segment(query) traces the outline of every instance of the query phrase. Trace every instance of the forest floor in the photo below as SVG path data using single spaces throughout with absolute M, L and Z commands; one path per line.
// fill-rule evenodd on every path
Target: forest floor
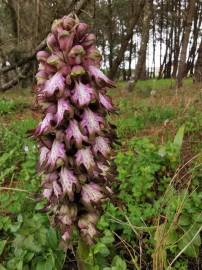
M 154 206 L 154 202 L 150 205 L 146 194 L 153 191 L 156 203 L 171 183 L 175 179 L 174 185 L 178 191 L 185 190 L 194 194 L 194 199 L 186 202 L 188 206 L 180 210 L 178 205 L 174 216 L 167 212 L 163 214 L 169 224 L 176 224 L 181 216 L 187 218 L 187 212 L 198 217 L 201 206 L 195 202 L 201 198 L 201 193 L 198 189 L 198 183 L 201 179 L 202 141 L 202 85 L 193 85 L 189 79 L 184 82 L 184 87 L 178 90 L 175 89 L 174 82 L 170 80 L 156 80 L 140 81 L 132 92 L 128 92 L 126 82 L 117 82 L 117 88 L 110 90 L 111 97 L 119 109 L 118 114 L 110 118 L 117 126 L 117 133 L 122 145 L 116 149 L 117 155 L 118 179 L 127 179 L 131 185 L 131 174 L 138 178 L 141 173 L 140 182 L 145 177 L 149 181 L 160 181 L 164 179 L 166 184 L 155 183 L 155 192 L 151 186 L 144 191 L 140 183 L 135 188 L 140 191 L 137 196 L 134 191 L 133 196 L 144 198 L 136 204 L 136 214 L 143 205 L 149 209 Z M 35 175 L 36 149 L 33 142 L 27 137 L 26 132 L 35 127 L 41 116 L 36 110 L 34 95 L 29 89 L 22 89 L 18 88 L 0 94 L 0 165 L 1 169 L 0 176 L 0 183 L 5 192 L 0 195 L 0 212 L 5 217 L 15 213 L 19 217 L 19 213 L 27 213 L 23 205 L 27 199 L 27 195 L 22 192 L 18 195 L 11 197 L 12 192 L 18 189 L 33 192 L 38 189 L 37 179 Z M 151 269 L 151 265 L 161 261 L 163 267 L 168 267 L 169 262 L 174 258 L 173 269 L 197 269 L 202 262 L 199 253 L 201 241 L 198 235 L 176 245 L 177 239 L 172 245 L 163 243 L 161 247 L 167 255 L 159 253 L 159 247 L 153 242 L 142 241 L 142 248 L 150 246 L 150 254 L 142 252 L 143 262 L 137 260 L 142 270 L 147 266 Z M 1 243 L 10 238 L 16 240 L 18 229 L 8 232 L 5 226 L 2 238 L 0 236 L 0 258 L 2 258 L 2 267 L 8 264 L 16 264 L 12 258 L 6 258 L 6 253 L 9 248 L 9 243 L 2 247 Z M 185 232 L 195 233 L 201 225 L 201 215 L 199 221 L 192 232 L 193 223 L 182 224 L 184 235 L 177 229 L 174 234 L 179 233 L 178 239 L 184 239 Z M 140 212 L 146 226 L 153 226 L 159 216 L 155 213 L 151 216 L 145 212 Z M 117 229 L 114 225 L 108 224 L 108 229 L 119 232 L 122 238 L 135 245 L 131 233 L 120 232 L 120 227 Z M 132 197 L 124 197 L 128 187 L 121 184 L 118 189 L 120 193 L 119 199 L 130 204 Z M 123 246 L 118 248 L 125 251 L 121 253 L 127 262 L 127 269 L 132 269 L 133 260 L 129 260 L 130 255 L 126 255 L 128 249 Z M 131 208 L 126 210 L 127 215 L 132 223 L 139 227 L 143 225 L 133 218 Z M 147 155 L 148 162 L 152 164 L 151 168 L 144 166 L 144 161 L 139 158 L 134 159 L 134 155 Z M 182 252 L 182 259 L 175 259 L 188 243 L 188 248 Z M 154 238 L 158 235 L 160 226 L 158 224 Z M 144 171 L 138 172 L 141 166 L 145 169 L 153 172 Z M 157 154 L 162 158 L 159 162 L 155 161 Z M 133 168 L 129 167 L 130 162 L 135 164 Z M 114 211 L 109 206 L 109 215 Z M 115 212 L 116 219 L 122 218 Z M 41 208 L 34 206 L 34 211 Z M 21 223 L 15 220 L 15 225 Z M 153 258 L 147 262 L 147 257 Z M 160 223 L 164 224 L 161 216 Z M 101 223 L 100 228 L 105 229 Z M 30 249 L 23 246 L 24 250 Z M 32 203 L 29 209 L 33 209 Z M 144 234 L 140 235 L 144 240 Z M 11 217 L 10 223 L 14 222 Z M 181 195 L 177 193 L 178 199 Z M 193 211 L 189 212 L 191 206 Z M 194 240 L 196 236 L 198 243 Z M 174 221 L 177 212 L 177 219 Z M 19 261 L 24 259 L 20 257 Z

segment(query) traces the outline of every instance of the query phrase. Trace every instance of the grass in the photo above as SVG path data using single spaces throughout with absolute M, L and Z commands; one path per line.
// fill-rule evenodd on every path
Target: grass
M 174 80 L 157 80 L 139 81 L 132 92 L 127 92 L 127 84 L 123 82 L 117 82 L 117 89 L 109 90 L 114 102 L 119 108 L 118 115 L 111 116 L 111 121 L 117 125 L 117 131 L 122 145 L 116 149 L 117 155 L 117 162 L 119 178 L 123 180 L 119 185 L 122 197 L 128 199 L 128 205 L 132 210 L 127 212 L 126 221 L 122 227 L 123 221 L 118 219 L 122 211 L 116 212 L 114 205 L 109 212 L 116 218 L 110 228 L 118 240 L 116 244 L 121 254 L 127 254 L 126 258 L 131 258 L 135 267 L 141 269 L 141 263 L 138 258 L 140 249 L 146 253 L 146 259 L 151 258 L 147 265 L 151 266 L 153 258 L 153 269 L 159 270 L 174 264 L 175 269 L 182 270 L 187 265 L 186 260 L 178 261 L 187 249 L 192 255 L 194 251 L 190 249 L 192 242 L 198 247 L 200 241 L 198 237 L 199 227 L 192 229 L 197 222 L 198 208 L 200 208 L 200 198 L 198 194 L 198 183 L 201 179 L 201 156 L 202 112 L 201 85 L 193 85 L 190 79 L 184 82 L 184 87 L 177 92 L 175 90 Z M 0 180 L 5 189 L 3 199 L 9 202 L 8 210 L 21 212 L 21 201 L 26 200 L 25 196 L 17 198 L 10 206 L 9 198 L 4 198 L 9 189 L 34 191 L 38 189 L 39 181 L 36 177 L 35 167 L 36 159 L 36 146 L 26 135 L 27 130 L 33 128 L 39 120 L 40 114 L 33 110 L 34 96 L 29 89 L 16 89 L 0 94 L 0 119 L 1 123 L 0 132 L 0 162 L 1 167 Z M 185 126 L 180 141 L 180 157 L 173 142 L 177 132 L 183 125 Z M 104 243 L 98 242 L 97 252 L 106 253 L 103 249 Z M 161 201 L 163 211 L 152 214 L 158 209 L 159 197 Z M 187 215 L 192 226 L 186 230 Z M 180 232 L 180 236 L 176 239 L 174 234 L 175 230 Z M 29 158 L 27 158 L 25 148 L 30 150 Z M 132 241 L 129 237 L 129 228 L 132 232 Z M 169 262 L 166 257 L 175 254 Z M 115 222 L 120 222 L 116 231 Z M 128 180 L 130 188 L 125 190 Z M 178 242 L 182 250 L 177 250 Z M 155 95 L 151 95 L 152 90 L 156 91 Z M 127 198 L 131 190 L 133 194 Z M 183 216 L 184 220 L 178 223 Z M 156 202 L 153 197 L 157 196 Z M 154 184 L 156 190 L 152 189 Z M 154 200 L 155 204 L 150 201 Z

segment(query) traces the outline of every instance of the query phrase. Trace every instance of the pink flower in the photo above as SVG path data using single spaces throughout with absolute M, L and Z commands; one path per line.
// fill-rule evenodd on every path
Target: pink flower
M 88 172 L 92 172 L 96 165 L 91 151 L 90 148 L 91 147 L 86 147 L 86 148 L 78 150 L 76 154 L 76 162 L 77 166 L 81 166 L 83 165 L 87 171 Z
M 107 77 L 100 69 L 94 66 L 91 65 L 87 67 L 89 75 L 93 78 L 98 86 L 102 87 L 103 85 L 106 86 L 110 87 L 114 87 L 114 82 L 107 78 Z
M 80 65 L 82 62 L 82 57 L 84 56 L 85 52 L 82 46 L 80 45 L 75 45 L 71 50 L 68 55 L 68 61 L 70 65 Z
M 71 75 L 70 73 L 71 77 L 75 78 L 78 77 L 79 77 L 85 74 L 86 73 L 84 68 L 80 65 L 77 65 L 73 66 L 73 67 L 71 71 Z
M 36 55 L 36 57 L 39 62 L 44 61 L 42 62 L 46 62 L 47 58 L 51 55 L 46 51 L 38 51 Z
M 66 114 L 71 117 L 73 116 L 73 109 L 70 104 L 69 101 L 64 99 L 65 98 L 60 98 L 58 101 L 57 112 L 55 116 L 55 117 L 57 124 L 56 123 L 57 127 L 65 118 L 65 114 Z
M 74 144 L 79 148 L 81 148 L 82 144 L 83 141 L 87 142 L 88 140 L 88 138 L 82 134 L 79 128 L 78 123 L 76 120 L 70 120 L 68 128 L 66 130 L 66 137 L 68 145 L 70 145 Z
M 92 209 L 92 207 L 96 204 L 101 203 L 101 202 L 105 197 L 103 193 L 102 188 L 97 184 L 91 182 L 91 183 L 83 185 L 82 187 L 81 194 L 82 198 L 81 199 L 82 203 L 88 208 L 86 209 Z
M 81 125 L 82 129 L 86 131 L 90 136 L 94 136 L 96 134 L 100 134 L 101 128 L 100 124 L 104 124 L 104 122 L 103 118 L 98 115 L 90 110 L 89 108 L 86 108 L 84 111 L 82 118 Z
M 51 52 L 55 52 L 59 51 L 58 47 L 58 43 L 56 37 L 55 38 L 54 34 L 50 33 L 47 37 L 47 45 L 49 49 Z
M 62 167 L 60 175 L 60 181 L 62 186 L 63 192 L 63 194 L 67 194 L 69 198 L 70 201 L 73 201 L 74 199 L 74 192 L 79 190 L 79 183 L 76 177 L 73 173 L 73 172 L 64 167 Z
M 45 165 L 47 162 L 49 155 L 50 151 L 46 146 L 42 146 L 40 149 L 39 163 L 41 167 Z
M 100 154 L 104 156 L 105 158 L 109 158 L 108 157 L 111 151 L 111 149 L 109 145 L 109 140 L 110 139 L 106 138 L 99 136 L 100 137 L 96 137 L 93 145 L 93 151 L 95 154 L 96 155 Z
M 96 36 L 94 34 L 90 33 L 86 35 L 82 43 L 83 46 L 86 47 L 93 46 L 91 45 L 95 44 L 96 40 Z
M 59 167 L 63 164 L 66 159 L 66 155 L 64 145 L 63 143 L 56 139 L 53 142 L 52 147 L 50 151 L 50 152 L 46 166 L 51 170 L 53 170 L 55 168 Z
M 58 181 L 53 181 L 52 186 L 53 184 L 53 191 L 56 197 L 59 198 L 59 197 L 62 193 L 62 190 L 60 186 L 57 182 Z
M 39 70 L 41 71 L 37 72 L 36 76 L 35 76 L 37 81 L 37 85 L 43 85 L 46 81 L 48 78 L 48 74 L 43 70 Z
M 74 32 L 70 33 L 70 32 L 63 29 L 59 29 L 58 32 L 58 40 L 60 48 L 60 49 L 66 53 L 68 53 L 71 48 L 73 44 L 73 41 L 75 33 Z
M 107 110 L 111 112 L 115 110 L 114 108 L 111 100 L 110 97 L 107 96 L 100 93 L 99 94 L 99 101 L 102 106 Z
M 62 75 L 61 73 L 57 72 L 52 78 L 47 81 L 46 80 L 45 86 L 43 90 L 44 94 L 48 97 L 49 97 L 55 94 L 56 91 L 59 91 L 60 95 L 64 92 L 65 84 L 65 79 Z
M 44 119 L 43 120 L 38 126 L 35 131 L 35 135 L 38 136 L 47 132 L 48 131 L 50 131 L 53 126 L 55 122 L 54 122 L 55 120 L 54 115 L 51 113 L 47 113 Z
M 73 92 L 74 93 L 71 98 L 72 98 L 73 103 L 81 107 L 88 105 L 90 102 L 94 100 L 96 95 L 94 90 L 88 85 L 84 85 L 83 83 L 79 82 L 75 82 L 75 86 Z

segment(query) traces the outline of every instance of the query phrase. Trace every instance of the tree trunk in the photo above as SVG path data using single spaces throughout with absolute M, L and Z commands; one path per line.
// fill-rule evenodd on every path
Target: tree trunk
M 202 39 L 198 50 L 198 56 L 195 66 L 194 78 L 194 82 L 200 82 L 201 84 L 202 80 Z
M 178 68 L 178 72 L 176 82 L 178 88 L 182 86 L 182 80 L 183 78 L 186 65 L 186 61 L 187 49 L 188 46 L 191 29 L 193 16 L 194 15 L 195 5 L 196 0 L 189 0 L 188 6 L 187 8 L 185 17 L 184 22 L 184 28 L 182 40 L 182 45 L 179 62 Z
M 141 76 L 143 72 L 145 73 L 145 69 L 144 67 L 146 66 L 145 61 L 146 63 L 146 56 L 147 46 L 149 41 L 149 37 L 150 23 L 152 12 L 152 7 L 153 1 L 151 0 L 146 0 L 144 16 L 144 19 L 142 29 L 142 35 L 139 53 L 138 60 L 135 71 L 134 79 L 135 83 L 134 81 L 135 84 L 139 78 L 140 79 Z M 144 68 L 144 70 L 142 69 Z
M 141 14 L 141 10 L 143 9 L 145 4 L 145 0 L 139 0 L 137 4 L 137 8 L 135 9 L 135 13 L 131 20 L 129 28 L 127 32 L 127 33 L 122 40 L 120 48 L 114 61 L 110 73 L 109 71 L 109 76 L 112 80 L 114 78 L 117 72 L 119 66 L 123 59 L 124 54 L 127 48 L 129 42 L 132 37 L 133 33 L 133 30 L 138 21 Z

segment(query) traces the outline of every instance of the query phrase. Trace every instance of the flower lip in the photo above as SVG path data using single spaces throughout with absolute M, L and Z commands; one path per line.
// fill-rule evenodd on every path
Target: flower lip
M 100 116 L 88 108 L 87 108 L 83 110 L 85 111 L 84 112 L 82 116 L 81 126 L 84 131 L 89 134 L 89 136 L 93 137 L 96 134 L 100 134 L 101 132 L 101 125 L 104 125 L 104 119 Z
M 86 85 L 80 82 L 75 81 L 75 86 L 73 90 L 73 94 L 74 93 L 71 98 L 73 103 L 81 108 L 88 105 L 94 100 L 95 100 L 96 94 L 93 88 L 92 88 L 88 85 Z
M 75 144 L 77 148 L 81 148 L 82 147 L 82 143 L 83 141 L 86 142 L 88 141 L 88 138 L 81 133 L 78 123 L 76 120 L 70 120 L 69 123 L 68 127 L 65 132 L 66 133 L 66 137 L 67 143 L 69 146 L 73 144 Z

